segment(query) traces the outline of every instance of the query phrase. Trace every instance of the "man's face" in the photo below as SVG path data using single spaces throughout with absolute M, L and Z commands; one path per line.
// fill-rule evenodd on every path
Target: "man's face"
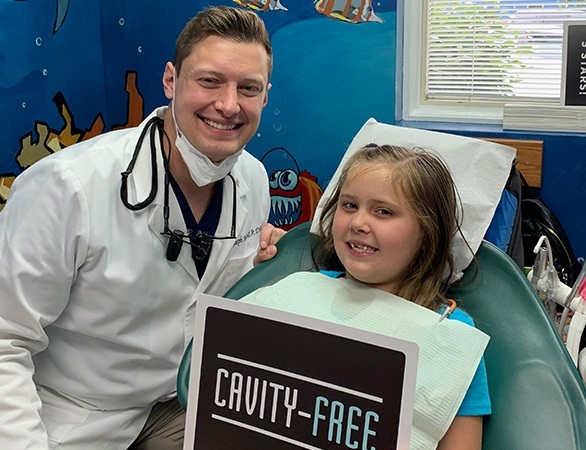
M 268 100 L 268 56 L 263 46 L 257 43 L 242 43 L 212 35 L 195 45 L 191 53 L 182 63 L 180 72 L 173 82 L 175 93 L 174 101 L 175 116 L 179 129 L 196 148 L 215 162 L 219 162 L 241 150 L 258 129 L 262 110 Z M 173 75 L 174 67 L 168 62 L 165 72 L 165 79 Z M 173 98 L 173 90 L 166 89 L 167 98 Z

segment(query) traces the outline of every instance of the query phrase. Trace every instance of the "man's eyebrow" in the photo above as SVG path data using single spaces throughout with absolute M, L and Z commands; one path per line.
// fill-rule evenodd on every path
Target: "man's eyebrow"
M 264 79 L 257 78 L 251 77 L 249 77 L 244 79 L 243 78 L 242 82 L 249 83 L 256 83 L 262 85 L 263 87 L 266 83 Z
M 211 69 L 200 68 L 198 69 L 193 69 L 190 71 L 190 75 L 195 78 L 202 76 L 209 76 L 217 78 L 225 78 L 225 73 Z M 249 83 L 256 83 L 264 86 L 269 83 L 265 81 L 265 79 L 260 76 L 256 77 L 257 76 L 250 76 L 242 79 L 240 82 Z

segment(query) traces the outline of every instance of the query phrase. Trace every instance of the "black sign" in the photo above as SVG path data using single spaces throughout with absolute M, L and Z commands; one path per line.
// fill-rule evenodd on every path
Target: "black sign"
M 563 71 L 562 90 L 562 104 L 568 106 L 577 106 L 586 105 L 586 22 L 565 22 L 564 27 Z
M 194 341 L 186 432 L 186 448 L 198 450 L 319 449 L 408 449 L 414 397 L 415 373 L 418 350 L 415 344 L 330 323 L 206 295 L 198 298 L 196 314 L 198 324 Z

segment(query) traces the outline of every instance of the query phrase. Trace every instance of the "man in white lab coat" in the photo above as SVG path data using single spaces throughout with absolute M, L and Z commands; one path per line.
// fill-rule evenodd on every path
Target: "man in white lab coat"
M 177 41 L 175 59 L 164 67 L 163 86 L 170 105 L 156 110 L 137 128 L 110 132 L 70 147 L 37 163 L 17 178 L 0 219 L 0 449 L 72 449 L 181 448 L 183 416 L 176 399 L 176 374 L 184 349 L 192 336 L 194 301 L 200 292 L 222 295 L 254 264 L 275 256 L 275 244 L 283 232 L 268 225 L 269 197 L 267 174 L 259 161 L 242 149 L 258 128 L 262 109 L 266 105 L 272 61 L 271 46 L 263 23 L 254 12 L 220 6 L 204 10 L 188 23 Z

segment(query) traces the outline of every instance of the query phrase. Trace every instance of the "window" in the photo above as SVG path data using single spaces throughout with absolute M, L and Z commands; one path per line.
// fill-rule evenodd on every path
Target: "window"
M 462 1 L 440 0 L 404 0 L 403 120 L 451 121 L 485 123 L 501 123 L 504 103 L 527 102 L 559 104 L 562 67 L 563 23 L 570 20 L 586 20 L 586 0 L 564 0 L 550 1 L 474 0 Z

